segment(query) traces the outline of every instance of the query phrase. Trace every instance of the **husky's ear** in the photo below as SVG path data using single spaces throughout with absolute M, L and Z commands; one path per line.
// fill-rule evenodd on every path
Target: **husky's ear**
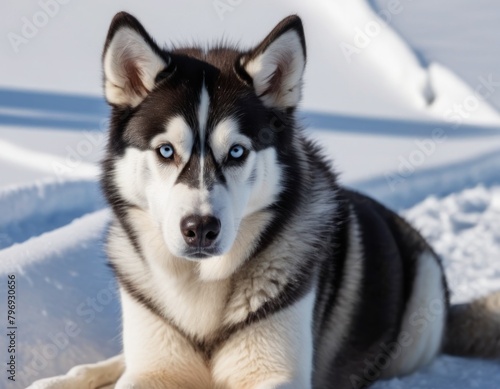
M 113 19 L 110 26 L 103 53 L 103 62 L 105 97 L 110 104 L 118 106 L 137 106 L 154 87 L 156 76 L 168 66 L 169 58 L 162 52 L 137 19 L 125 12 L 119 12 Z
M 300 100 L 302 79 L 306 61 L 306 51 L 305 38 L 301 20 L 297 15 L 292 15 L 281 21 L 272 31 L 257 47 L 241 57 L 239 64 L 251 80 L 257 94 L 267 107 L 284 108 L 296 106 Z

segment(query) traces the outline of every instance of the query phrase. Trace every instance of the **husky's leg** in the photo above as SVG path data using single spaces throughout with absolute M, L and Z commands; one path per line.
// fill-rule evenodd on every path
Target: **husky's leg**
M 32 384 L 28 389 L 95 389 L 100 388 L 105 385 L 110 385 L 115 383 L 123 373 L 124 369 L 123 355 L 119 355 L 107 360 L 93 364 L 82 365 L 76 366 L 69 371 L 66 375 L 39 380 Z
M 312 329 L 312 311 L 314 304 L 314 292 L 311 292 L 301 300 L 237 332 L 228 339 L 214 355 L 212 365 L 212 373 L 216 388 L 236 389 L 311 389 L 311 382 L 313 350 Z
M 168 323 L 126 293 L 122 291 L 124 353 L 126 368 L 125 372 L 116 385 L 116 389 L 161 389 L 165 388 L 172 389 L 211 389 L 210 373 L 202 355 L 196 351 L 191 342 L 187 339 Z
M 395 351 L 391 355 L 390 363 L 381 371 L 382 377 L 387 378 L 409 374 L 426 365 L 432 361 L 440 351 L 443 339 L 446 317 L 447 307 L 446 292 L 441 269 L 439 265 L 439 259 L 431 252 L 425 251 L 418 258 L 412 293 L 406 307 L 406 311 L 403 317 L 400 333 L 398 340 L 395 344 Z

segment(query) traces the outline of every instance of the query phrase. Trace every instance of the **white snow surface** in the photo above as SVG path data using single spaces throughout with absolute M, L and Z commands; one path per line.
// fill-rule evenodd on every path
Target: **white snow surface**
M 445 0 L 438 2 L 427 0 L 329 0 L 221 1 L 229 6 L 224 14 L 217 13 L 214 1 L 124 1 L 117 3 L 89 0 L 84 2 L 47 0 L 4 0 L 0 14 L 2 69 L 0 75 L 0 294 L 6 297 L 8 273 L 16 276 L 17 306 L 17 382 L 9 382 L 3 368 L 0 389 L 26 388 L 34 379 L 62 374 L 76 364 L 94 362 L 120 352 L 120 310 L 116 287 L 103 250 L 106 227 L 110 218 L 96 182 L 105 143 L 107 109 L 101 98 L 100 53 L 109 22 L 116 11 L 126 10 L 137 16 L 160 43 L 209 43 L 224 38 L 247 47 L 259 41 L 284 16 L 297 12 L 303 19 L 309 48 L 302 113 L 304 125 L 332 159 L 343 183 L 367 193 L 400 212 L 422 232 L 442 258 L 450 286 L 452 303 L 462 303 L 500 288 L 500 91 L 500 51 L 495 49 L 500 33 L 500 4 L 492 0 Z M 442 356 L 429 366 L 410 376 L 377 383 L 376 389 L 500 388 L 500 363 Z M 53 4 L 45 25 L 39 27 L 16 49 L 10 42 L 12 34 L 22 35 L 24 26 L 45 11 L 47 3 Z M 489 76 L 492 80 L 490 97 L 479 99 L 475 91 Z M 6 312 L 6 298 L 0 298 L 0 312 Z M 0 359 L 4 367 L 8 356 L 2 347 Z M 356 48 L 354 54 L 346 55 L 346 47 Z

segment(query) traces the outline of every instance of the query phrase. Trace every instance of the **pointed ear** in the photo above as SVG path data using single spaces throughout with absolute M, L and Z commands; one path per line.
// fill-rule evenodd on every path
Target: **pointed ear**
M 240 65 L 251 80 L 257 94 L 267 107 L 284 108 L 296 106 L 300 100 L 302 79 L 306 61 L 306 53 L 305 38 L 301 20 L 296 14 L 283 19 L 260 44 L 240 59 Z
M 105 97 L 110 104 L 118 106 L 137 106 L 154 87 L 156 76 L 168 66 L 168 56 L 162 52 L 137 19 L 124 12 L 119 12 L 113 19 L 110 26 L 103 53 L 103 62 Z

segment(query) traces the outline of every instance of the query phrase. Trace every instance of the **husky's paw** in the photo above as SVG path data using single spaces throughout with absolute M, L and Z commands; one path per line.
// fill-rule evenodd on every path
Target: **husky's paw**
M 92 386 L 92 381 L 83 376 L 72 376 L 67 375 L 63 376 L 60 376 L 43 379 L 35 382 L 30 386 L 26 389 L 97 389 L 97 386 Z
M 82 365 L 73 367 L 66 375 L 48 378 L 37 381 L 26 389 L 96 389 L 101 388 L 105 385 L 112 385 L 118 380 L 124 369 L 123 357 L 120 355 L 95 364 Z

